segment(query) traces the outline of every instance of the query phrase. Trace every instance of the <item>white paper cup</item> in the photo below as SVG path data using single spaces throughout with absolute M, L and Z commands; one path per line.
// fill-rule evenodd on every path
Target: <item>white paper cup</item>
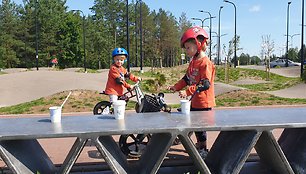
M 181 108 L 181 112 L 184 114 L 190 114 L 190 101 L 188 100 L 180 100 Z
M 57 106 L 53 106 L 49 108 L 50 112 L 50 119 L 52 123 L 57 123 L 61 122 L 61 107 Z
M 125 112 L 125 108 L 126 102 L 123 100 L 118 100 L 116 101 L 115 101 L 112 103 L 114 108 L 114 113 L 115 119 L 124 119 Z

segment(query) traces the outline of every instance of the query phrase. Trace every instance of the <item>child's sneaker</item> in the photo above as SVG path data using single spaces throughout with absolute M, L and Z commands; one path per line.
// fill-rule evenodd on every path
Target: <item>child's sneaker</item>
M 202 148 L 204 149 L 199 149 L 198 151 L 202 159 L 205 160 L 206 156 L 207 158 L 208 153 L 208 149 L 206 149 Z
M 173 145 L 177 145 L 181 144 L 181 142 L 179 138 L 175 138 L 174 143 L 173 141 Z
M 102 114 L 102 115 L 106 115 L 110 114 L 110 109 L 108 105 L 107 107 L 103 109 Z

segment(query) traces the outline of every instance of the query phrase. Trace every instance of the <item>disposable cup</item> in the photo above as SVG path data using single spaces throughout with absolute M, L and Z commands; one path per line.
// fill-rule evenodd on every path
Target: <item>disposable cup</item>
M 61 107 L 57 106 L 53 106 L 49 108 L 50 112 L 50 119 L 52 123 L 57 123 L 61 122 Z
M 125 108 L 126 102 L 123 100 L 118 100 L 113 102 L 114 112 L 115 119 L 124 119 L 125 112 Z
M 182 115 L 183 114 L 190 114 L 190 101 L 188 100 L 180 100 L 181 108 Z

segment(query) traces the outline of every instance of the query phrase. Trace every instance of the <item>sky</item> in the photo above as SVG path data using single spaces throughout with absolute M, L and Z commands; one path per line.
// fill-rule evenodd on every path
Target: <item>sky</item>
M 242 53 L 247 53 L 251 56 L 260 56 L 262 40 L 262 36 L 270 36 L 270 40 L 274 42 L 274 50 L 273 54 L 279 56 L 285 53 L 286 48 L 287 20 L 288 0 L 231 0 L 236 6 L 236 18 L 237 24 L 236 31 L 240 38 L 240 47 L 243 51 L 237 51 L 237 56 Z M 187 18 L 195 25 L 201 26 L 202 22 L 199 20 L 192 20 L 192 18 L 198 18 L 203 19 L 210 16 L 206 13 L 202 13 L 198 11 L 201 10 L 210 12 L 212 16 L 217 18 L 212 19 L 212 31 L 218 33 L 219 15 L 219 10 L 222 5 L 223 7 L 220 13 L 220 35 L 225 35 L 221 37 L 221 45 L 225 44 L 228 48 L 228 43 L 234 36 L 235 27 L 234 23 L 235 15 L 234 7 L 232 4 L 223 2 L 223 0 L 141 0 L 147 4 L 151 11 L 156 10 L 157 12 L 160 8 L 173 14 L 178 20 L 182 13 L 186 13 Z M 289 48 L 294 47 L 301 48 L 301 12 L 302 0 L 290 0 L 291 4 L 289 6 L 289 38 Z M 89 8 L 93 6 L 94 0 L 67 0 L 68 10 L 78 9 L 83 11 L 86 14 L 92 14 Z M 204 20 L 204 26 L 209 26 L 209 20 Z M 22 4 L 22 0 L 12 0 L 18 4 Z M 217 37 L 212 37 L 212 42 L 217 43 Z M 209 32 L 209 28 L 205 27 L 206 31 Z M 212 36 L 217 36 L 213 33 Z

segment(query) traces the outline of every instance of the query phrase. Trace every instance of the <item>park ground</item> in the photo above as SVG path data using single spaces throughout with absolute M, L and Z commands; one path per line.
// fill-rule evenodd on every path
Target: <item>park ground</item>
M 97 73 L 81 73 L 76 69 L 68 69 L 61 71 L 57 71 L 47 68 L 42 68 L 38 71 L 22 69 L 13 69 L 5 70 L 6 74 L 0 75 L 0 80 L 2 84 L 0 87 L 1 96 L 0 101 L 1 108 L 11 107 L 28 102 L 39 100 L 49 101 L 54 100 L 60 104 L 65 98 L 70 90 L 73 92 L 65 107 L 63 116 L 69 116 L 77 114 L 82 115 L 90 113 L 95 102 L 101 100 L 101 95 L 99 95 L 99 91 L 103 90 L 105 86 L 107 74 L 108 70 L 101 70 Z M 293 100 L 297 99 L 306 100 L 306 85 L 302 82 L 289 87 L 273 91 L 264 91 L 260 92 L 246 89 L 241 85 L 247 85 L 267 83 L 264 79 L 245 78 L 234 81 L 228 84 L 220 82 L 215 83 L 215 92 L 217 97 L 227 99 L 231 98 L 233 99 L 243 97 L 245 101 L 248 98 L 258 98 L 252 100 L 253 103 L 260 102 L 260 106 L 256 105 L 252 107 L 266 107 L 266 104 L 272 107 L 287 107 L 286 102 L 280 102 L 288 98 Z M 38 140 L 50 156 L 51 160 L 56 164 L 61 164 L 69 150 L 75 140 L 74 138 L 62 138 L 58 139 L 44 139 Z M 103 160 L 95 147 L 88 143 L 78 159 L 76 163 L 99 163 Z M 181 145 L 177 145 L 172 147 L 167 157 L 169 159 L 181 159 L 184 161 L 188 156 Z M 289 68 L 287 69 L 274 69 L 273 73 L 292 78 L 298 77 L 298 68 Z M 32 117 L 41 116 L 48 116 L 48 107 L 35 107 L 29 111 L 32 114 L 26 115 L 22 114 L 22 116 Z M 176 105 L 179 100 L 177 93 L 167 93 L 165 98 L 167 103 Z M 208 132 L 208 147 L 210 148 L 219 132 Z M 232 107 L 237 107 L 248 108 L 232 100 L 228 100 L 229 103 L 236 103 L 236 105 L 226 105 Z M 276 101 L 262 100 L 272 96 L 281 97 Z M 3 117 L 21 116 L 21 114 L 2 114 Z M 277 139 L 282 130 L 275 130 L 274 134 Z M 262 67 L 251 66 L 246 68 L 262 69 Z M 0 158 L 0 167 L 6 166 Z M 299 105 L 303 103 L 301 102 L 290 104 L 291 105 Z M 222 109 L 222 107 L 216 107 L 216 109 Z M 54 106 L 54 103 L 49 104 Z M 165 70 L 164 73 L 169 72 Z M 133 112 L 132 110 L 127 112 Z

